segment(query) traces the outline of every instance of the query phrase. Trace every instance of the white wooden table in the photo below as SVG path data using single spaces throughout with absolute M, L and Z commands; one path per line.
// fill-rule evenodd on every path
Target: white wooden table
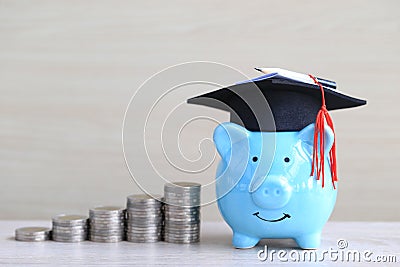
M 304 250 L 297 249 L 295 242 L 289 239 L 283 240 L 264 240 L 255 248 L 243 250 L 231 248 L 231 231 L 225 223 L 213 222 L 202 222 L 201 242 L 197 244 L 184 245 L 161 242 L 149 244 L 123 242 L 117 243 L 96 243 L 87 241 L 82 243 L 60 243 L 52 241 L 34 243 L 14 241 L 14 230 L 20 227 L 37 225 L 42 226 L 50 226 L 49 221 L 0 221 L 0 266 L 9 265 L 50 265 L 54 266 L 67 265 L 101 265 L 105 266 L 124 265 L 196 265 L 226 266 L 235 265 L 277 264 L 290 265 L 294 264 L 292 258 L 300 257 L 304 259 L 303 254 Z M 371 251 L 370 260 L 376 260 L 378 256 L 395 256 L 398 263 L 389 263 L 379 264 L 379 266 L 399 266 L 400 258 L 400 222 L 329 222 L 324 229 L 321 247 L 314 251 L 320 260 L 323 250 L 340 251 L 358 250 L 361 254 L 366 250 Z M 277 253 L 273 255 L 273 261 L 270 257 L 265 261 L 259 260 L 257 255 L 259 250 L 265 248 L 266 243 L 270 254 L 272 249 L 277 251 L 286 250 L 286 256 L 280 257 L 288 262 L 282 262 L 277 257 Z M 337 264 L 326 255 L 324 260 L 318 265 L 326 266 Z M 345 239 L 349 246 L 344 249 L 339 249 L 337 243 L 338 239 Z M 364 262 L 358 263 L 342 261 L 338 258 L 340 263 L 352 266 L 366 263 Z M 309 263 L 307 259 L 302 264 L 316 264 L 313 262 Z

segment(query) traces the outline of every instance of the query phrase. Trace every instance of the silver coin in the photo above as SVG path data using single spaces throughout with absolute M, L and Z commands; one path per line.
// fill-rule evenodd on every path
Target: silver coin
M 50 228 L 46 227 L 22 227 L 24 228 L 19 228 L 15 230 L 15 233 L 21 235 L 44 235 L 49 234 L 50 230 Z
M 164 233 L 164 238 L 177 239 L 177 240 L 180 239 L 198 239 L 200 236 L 200 234 L 195 234 L 179 235 L 168 233 Z
M 160 224 L 158 225 L 149 225 L 147 226 L 129 225 L 125 228 L 128 230 L 151 230 L 162 229 L 163 226 Z
M 44 227 L 22 227 L 24 228 L 19 228 L 15 230 L 15 239 L 19 241 L 34 242 L 49 240 L 50 238 L 51 233 L 50 228 Z
M 92 219 L 112 220 L 116 220 L 121 219 L 122 221 L 125 217 L 125 211 L 124 213 L 118 214 L 90 214 L 89 218 Z
M 169 225 L 164 227 L 165 231 L 197 231 L 200 229 L 200 226 L 187 226 L 182 224 L 180 225 Z
M 125 223 L 126 222 L 101 222 L 95 221 L 97 222 L 90 222 L 89 227 L 104 227 L 102 228 L 111 227 L 124 227 Z
M 151 237 L 154 236 L 161 236 L 162 234 L 162 232 L 161 231 L 152 233 L 153 232 L 148 233 L 148 232 L 139 233 L 135 232 L 128 232 L 130 231 L 126 232 L 126 235 L 135 236 L 145 237 L 147 236 Z
M 141 239 L 161 239 L 161 234 L 154 235 L 154 234 L 143 235 L 131 234 L 132 233 L 126 235 L 126 237 L 128 237 L 132 239 L 134 238 Z
M 156 208 L 145 208 L 141 209 L 135 208 L 128 208 L 127 210 L 127 214 L 146 214 L 144 215 L 151 214 L 159 214 L 163 212 L 162 207 Z
M 124 231 L 126 229 L 122 228 L 118 228 L 104 229 L 94 228 L 89 230 L 90 233 L 110 233 L 108 234 L 116 233 L 120 233 Z
M 182 244 L 190 244 L 197 243 L 201 240 L 200 239 L 192 240 L 172 240 L 167 238 L 166 237 L 164 241 L 169 243 Z
M 47 236 L 39 236 L 31 237 L 33 236 L 28 237 L 24 236 L 17 236 L 19 235 L 15 236 L 15 240 L 19 241 L 30 242 L 38 242 L 50 240 L 51 239 Z
M 146 223 L 142 222 L 133 221 L 131 222 L 127 222 L 126 226 L 124 227 L 142 227 L 146 228 L 151 227 L 155 227 L 163 225 L 163 221 L 159 221 L 149 222 Z
M 190 216 L 199 216 L 200 214 L 200 210 L 187 210 L 179 209 L 181 210 L 168 208 L 164 210 L 164 214 L 171 215 L 180 215 L 185 216 L 183 215 Z
M 175 197 L 170 197 L 166 198 L 166 204 L 173 203 L 171 204 L 180 203 L 190 203 L 188 204 L 196 203 L 200 203 L 200 198 L 191 198 Z
M 200 194 L 185 194 L 173 193 L 165 192 L 165 201 L 168 202 L 168 200 L 175 199 L 193 200 L 200 200 L 201 196 Z
M 140 229 L 138 230 L 143 229 L 149 230 L 156 229 L 160 229 L 164 226 L 161 224 L 156 224 L 152 225 L 128 225 L 124 228 L 128 230 L 133 229 Z
M 161 232 L 153 233 L 141 233 L 127 232 L 126 234 L 132 237 L 138 237 L 143 238 L 150 237 L 148 238 L 155 237 L 159 237 L 161 236 Z
M 127 203 L 127 207 L 128 209 L 131 208 L 143 209 L 150 208 L 158 208 L 162 206 L 162 203 L 160 202 L 158 203 Z
M 144 238 L 157 238 L 155 237 L 161 238 L 162 234 L 161 232 L 155 233 L 135 233 L 127 232 L 126 235 L 131 237 Z
M 65 226 L 86 225 L 87 223 L 88 217 L 83 215 L 73 215 L 61 214 L 52 218 L 53 225 L 64 226 Z
M 160 216 L 142 216 L 130 215 L 127 217 L 127 221 L 151 221 L 149 222 L 155 221 L 162 220 L 163 216 L 159 215 Z
M 150 241 L 151 240 L 161 240 L 162 238 L 162 236 L 160 235 L 155 235 L 157 236 L 151 235 L 141 236 L 131 235 L 127 235 L 126 239 L 129 241 L 130 240 L 144 240 L 142 241 L 146 240 Z
M 95 233 L 91 232 L 90 231 L 89 236 L 94 236 L 105 239 L 109 237 L 115 238 L 116 237 L 123 237 L 125 234 L 125 232 L 113 233 L 105 234 L 99 233 Z
M 164 214 L 168 214 L 175 215 L 173 214 L 182 215 L 194 215 L 192 216 L 198 215 L 200 214 L 200 210 L 191 210 L 187 209 L 187 210 L 182 209 L 178 209 L 168 208 L 164 210 Z
M 173 183 L 168 183 L 164 185 L 164 191 L 171 191 L 175 192 L 186 191 L 200 191 L 201 185 L 202 184 L 190 182 L 175 182 Z
M 106 236 L 110 235 L 108 236 L 117 235 L 123 235 L 125 232 L 125 230 L 121 230 L 119 231 L 90 231 L 89 234 L 102 236 Z
M 126 221 L 128 222 L 125 223 L 130 224 L 145 224 L 143 225 L 150 224 L 154 224 L 163 222 L 161 217 L 153 218 L 147 218 L 135 217 L 137 218 L 132 218 Z
M 173 223 L 181 225 L 182 224 L 196 224 L 200 223 L 200 220 L 195 218 L 184 219 L 180 218 L 169 218 L 167 219 L 169 223 Z
M 151 222 L 155 221 L 162 220 L 163 216 L 162 215 L 156 216 L 141 216 L 133 215 L 129 215 L 126 220 L 127 222 L 134 221 L 142 221 L 146 222 L 147 221 Z
M 166 215 L 165 217 L 165 221 L 200 221 L 200 216 L 188 216 L 170 215 Z
M 120 242 L 124 240 L 125 239 L 121 236 L 109 237 L 105 238 L 97 236 L 90 236 L 89 240 L 93 242 L 110 243 Z
M 198 215 L 188 215 L 174 214 L 170 215 L 172 214 L 165 214 L 165 220 L 167 221 L 171 219 L 184 220 L 199 220 L 200 218 L 200 216 Z
M 82 242 L 86 240 L 87 240 L 87 239 L 86 235 L 85 237 L 63 237 L 57 236 L 52 238 L 53 241 L 61 242 L 72 243 Z
M 111 237 L 123 236 L 125 235 L 125 231 L 121 231 L 121 232 L 108 233 L 100 232 L 91 232 L 90 231 L 89 236 L 96 236 L 104 238 Z
M 163 216 L 128 216 L 127 220 L 125 221 L 128 222 L 128 223 L 133 221 L 142 222 L 152 222 L 161 221 L 163 218 Z
M 53 236 L 52 239 L 53 241 L 66 242 L 81 242 L 89 239 L 87 235 L 84 236 Z
M 189 193 L 183 193 L 169 192 L 165 192 L 164 199 L 164 203 L 171 199 L 180 199 L 189 200 L 196 199 L 200 200 L 201 199 L 201 195 L 196 193 L 197 194 Z
M 50 236 L 50 233 L 46 234 L 37 234 L 33 235 L 29 234 L 28 235 L 24 234 L 15 234 L 16 239 L 17 237 L 22 239 L 23 238 L 30 239 L 28 238 L 36 239 L 34 238 L 39 238 L 41 239 L 46 238 Z
M 164 238 L 165 241 L 170 242 L 185 242 L 183 241 L 190 242 L 198 242 L 200 240 L 200 236 L 183 237 L 175 237 L 167 235 L 165 235 Z
M 88 232 L 84 231 L 86 232 L 69 232 L 71 233 L 66 232 L 62 232 L 52 231 L 52 235 L 53 237 L 56 236 L 67 237 L 71 236 L 69 237 L 79 236 L 83 236 L 87 235 Z
M 161 206 L 159 207 L 142 207 L 144 208 L 131 207 L 127 208 L 127 213 L 158 213 L 162 211 Z
M 164 233 L 164 239 L 177 240 L 196 240 L 200 239 L 200 235 L 185 235 L 187 236 L 183 235 L 181 236 L 171 235 L 166 233 L 165 235 Z
M 161 237 L 153 238 L 140 238 L 127 236 L 127 240 L 128 242 L 141 243 L 153 243 L 161 241 L 162 239 Z
M 88 227 L 88 225 L 87 224 L 83 225 L 68 226 L 62 225 L 53 224 L 52 228 L 54 229 L 65 230 L 78 230 L 87 229 Z
M 200 235 L 200 232 L 199 231 L 183 232 L 167 231 L 166 232 L 165 230 L 164 235 L 168 235 L 176 237 L 187 237 Z
M 164 234 L 168 234 L 172 236 L 180 237 L 187 236 L 192 236 L 199 235 L 200 233 L 200 231 L 196 230 L 198 231 L 177 231 L 168 230 L 164 231 Z
M 128 228 L 130 227 L 126 228 L 126 231 L 137 232 L 156 232 L 161 231 L 162 227 L 150 228 Z
M 143 234 L 152 234 L 161 233 L 161 228 L 159 229 L 146 230 L 134 229 L 127 229 L 126 232 L 132 233 Z
M 200 215 L 190 215 L 174 214 L 165 214 L 164 221 L 168 221 L 172 218 L 173 219 L 179 219 L 177 220 L 182 219 L 182 220 L 189 219 L 193 219 L 191 220 L 195 219 L 200 220 Z
M 123 227 L 125 223 L 125 221 L 90 221 L 89 226 L 101 226 L 105 227 L 110 226 L 121 226 Z
M 127 219 L 123 218 L 90 218 L 88 222 L 92 224 L 97 223 L 103 224 L 108 223 L 122 223 Z
M 125 210 L 123 207 L 115 206 L 96 206 L 98 207 L 91 208 L 89 211 L 90 216 L 92 217 L 99 216 L 120 215 L 124 214 Z
M 95 217 L 90 217 L 89 222 L 97 222 L 101 223 L 114 222 L 124 222 L 126 218 L 125 216 L 123 217 L 101 217 L 97 216 Z
M 184 208 L 188 208 L 197 207 L 199 206 L 200 201 L 191 201 L 177 200 L 175 201 L 169 200 L 167 201 L 168 205 Z
M 180 233 L 170 232 L 166 231 L 164 234 L 164 236 L 168 236 L 167 235 L 174 238 L 193 238 L 199 236 L 200 236 L 200 232 L 184 233 Z
M 127 201 L 128 203 L 149 204 L 156 204 L 160 203 L 159 199 L 161 199 L 161 195 L 155 195 L 151 196 L 146 194 L 132 194 L 134 195 L 130 195 L 127 197 Z
M 91 231 L 94 230 L 116 230 L 123 229 L 126 227 L 123 225 L 91 225 L 90 229 Z
M 120 215 L 113 214 L 109 215 L 101 214 L 103 215 L 95 214 L 90 214 L 89 219 L 107 220 L 124 220 L 126 215 L 125 216 L 125 212 L 124 214 L 118 214 Z
M 125 227 L 125 223 L 96 223 L 94 224 L 94 223 L 89 225 L 89 228 L 101 228 L 105 229 L 110 228 L 121 228 Z
M 190 222 L 182 223 L 175 221 L 166 220 L 164 223 L 165 227 L 185 227 L 189 228 L 196 227 L 200 227 L 200 222 Z
M 128 232 L 130 231 L 126 232 L 126 235 L 133 236 L 144 237 L 142 238 L 149 236 L 149 237 L 156 236 L 162 236 L 162 232 L 161 231 L 152 233 L 153 232 L 148 233 L 148 232 L 139 233 L 135 232 Z
M 166 204 L 165 206 L 164 204 L 164 210 L 182 211 L 189 212 L 189 211 L 191 212 L 195 212 L 200 211 L 200 207 L 182 207 L 175 205 L 170 205 Z
M 87 230 L 78 231 L 74 231 L 60 230 L 53 230 L 53 234 L 56 233 L 54 234 L 67 235 L 73 235 L 84 234 L 88 232 Z
M 200 233 L 174 233 L 166 232 L 165 231 L 164 236 L 168 236 L 172 238 L 180 239 L 185 238 L 192 238 L 199 237 L 200 235 Z
M 167 237 L 164 237 L 165 242 L 171 243 L 184 244 L 196 243 L 200 241 L 200 238 L 188 239 L 177 239 L 166 236 Z
M 135 223 L 127 224 L 125 228 L 142 228 L 146 229 L 155 228 L 160 228 L 164 225 L 163 224 L 161 221 L 160 223 L 148 224 L 137 224 Z

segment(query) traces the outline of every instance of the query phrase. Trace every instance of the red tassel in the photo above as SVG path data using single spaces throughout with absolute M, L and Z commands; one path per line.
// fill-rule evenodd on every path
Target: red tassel
M 332 182 L 333 188 L 336 189 L 335 182 L 338 181 L 337 175 L 336 154 L 336 141 L 335 132 L 332 119 L 331 118 L 326 107 L 325 102 L 324 90 L 322 86 L 315 77 L 309 74 L 310 77 L 312 78 L 316 85 L 318 85 L 321 91 L 322 101 L 322 105 L 317 115 L 314 134 L 313 155 L 311 176 L 313 176 L 316 171 L 318 181 L 322 176 L 322 187 L 324 187 L 324 162 L 325 158 L 324 151 L 324 130 L 325 120 L 330 128 L 332 129 L 334 136 L 334 140 L 333 145 L 329 153 L 329 161 L 331 170 Z M 318 136 L 319 140 L 320 153 L 318 153 Z

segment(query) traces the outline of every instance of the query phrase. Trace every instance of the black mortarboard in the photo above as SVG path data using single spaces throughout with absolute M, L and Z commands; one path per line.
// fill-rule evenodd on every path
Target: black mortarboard
M 298 131 L 310 124 L 316 121 L 317 114 L 321 108 L 322 98 L 320 88 L 310 76 L 280 69 L 257 69 L 268 74 L 246 81 L 195 97 L 187 100 L 187 103 L 203 105 L 231 112 L 230 121 L 243 126 L 250 131 Z M 325 101 L 327 110 L 332 110 L 348 108 L 360 106 L 366 104 L 365 100 L 352 97 L 336 89 L 336 83 L 325 79 L 316 78 L 319 83 L 324 89 Z M 261 105 L 269 106 L 269 108 L 259 107 Z M 270 110 L 271 114 L 266 114 Z

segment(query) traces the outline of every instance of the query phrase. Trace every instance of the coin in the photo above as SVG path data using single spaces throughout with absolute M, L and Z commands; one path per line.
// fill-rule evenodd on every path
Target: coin
M 126 235 L 127 241 L 132 242 L 138 242 L 142 243 L 149 242 L 156 242 L 161 240 L 162 236 L 162 226 L 163 218 L 162 203 L 157 199 L 161 199 L 161 196 L 157 195 L 152 196 L 143 194 L 138 194 L 134 195 L 127 196 L 126 231 Z
M 61 214 L 52 218 L 53 225 L 66 226 L 79 226 L 86 225 L 87 223 L 87 216 L 79 215 L 73 215 Z
M 198 242 L 200 238 L 200 195 L 201 185 L 197 183 L 185 182 L 178 182 L 174 183 L 169 183 L 164 185 L 164 196 L 166 204 L 164 206 L 164 219 L 165 217 L 163 234 L 165 242 L 180 243 L 191 243 Z
M 50 232 L 51 232 L 50 228 L 44 227 L 22 227 L 24 228 L 19 228 L 15 230 L 15 239 L 19 241 L 34 242 L 49 240 L 50 238 Z
M 87 240 L 88 228 L 88 217 L 83 215 L 76 215 L 60 214 L 52 218 L 53 229 L 52 227 L 52 240 L 60 242 L 81 242 Z
M 123 207 L 115 206 L 97 206 L 89 210 L 89 240 L 95 242 L 118 242 L 123 240 L 125 235 L 125 221 L 126 219 L 125 210 Z

